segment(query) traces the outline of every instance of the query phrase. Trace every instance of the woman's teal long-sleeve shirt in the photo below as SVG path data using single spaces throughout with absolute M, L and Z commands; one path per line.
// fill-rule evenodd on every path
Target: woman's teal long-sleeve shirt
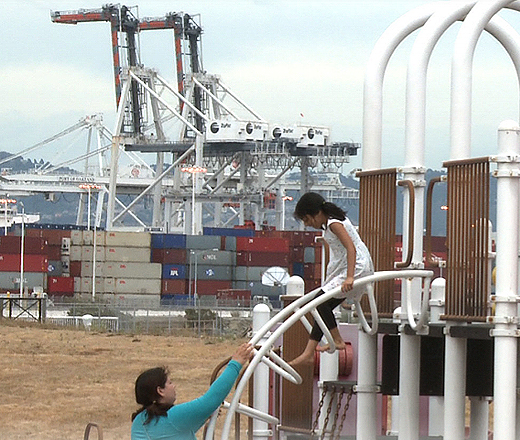
M 204 424 L 214 411 L 218 408 L 229 393 L 239 374 L 241 369 L 241 365 L 238 361 L 231 360 L 225 370 L 213 383 L 204 395 L 192 401 L 172 406 L 168 411 L 166 416 L 161 416 L 144 425 L 147 416 L 146 410 L 137 415 L 132 424 L 131 435 L 131 440 L 196 440 L 195 434 Z

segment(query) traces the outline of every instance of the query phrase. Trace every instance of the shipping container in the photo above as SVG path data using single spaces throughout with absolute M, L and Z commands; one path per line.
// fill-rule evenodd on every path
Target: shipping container
M 306 280 L 308 279 L 321 280 L 321 266 L 320 264 L 310 263 L 304 263 L 304 279 Z
M 278 266 L 287 267 L 289 264 L 289 255 L 286 253 L 260 252 L 237 251 L 236 256 L 236 262 L 237 266 Z
M 304 248 L 300 246 L 292 246 L 290 247 L 289 260 L 291 262 L 303 262 L 304 258 Z
M 93 275 L 93 265 L 92 261 L 81 261 L 80 263 L 81 267 L 80 271 L 80 275 L 84 277 L 92 277 Z M 95 266 L 96 269 L 95 274 L 96 277 L 102 277 L 106 276 L 105 271 L 105 263 L 103 262 L 96 261 Z
M 190 276 L 186 265 L 178 264 L 162 264 L 162 279 L 186 279 Z
M 63 271 L 62 264 L 61 260 L 48 260 L 48 276 L 57 277 L 59 277 L 63 275 Z
M 88 277 L 81 276 L 80 281 L 79 292 L 84 293 L 92 293 L 92 276 Z M 106 278 L 96 277 L 95 280 L 95 287 L 96 285 L 95 293 L 103 293 L 106 291 L 105 286 L 106 282 Z M 77 287 L 75 283 L 75 292 L 77 292 Z
M 186 248 L 186 235 L 180 234 L 151 234 L 151 248 Z
M 203 250 L 207 250 L 220 249 L 221 244 L 221 240 L 220 236 L 204 235 L 186 235 L 186 248 L 188 249 Z
M 83 245 L 83 231 L 81 230 L 72 230 L 70 233 L 71 242 L 71 246 L 79 246 Z
M 47 283 L 47 291 L 50 296 L 56 295 L 65 296 L 72 296 L 74 292 L 74 278 L 70 277 L 50 276 L 49 275 Z
M 304 250 L 304 263 L 314 263 L 316 262 L 315 257 L 315 247 L 305 247 Z
M 289 247 L 288 240 L 281 238 L 257 237 L 236 237 L 236 248 L 237 252 L 241 251 L 254 252 L 263 252 L 280 253 L 289 254 Z
M 249 281 L 261 281 L 262 275 L 270 266 L 237 266 L 235 269 L 235 273 L 234 280 Z
M 300 262 L 293 262 L 292 265 L 292 272 L 290 272 L 291 276 L 299 276 L 303 278 L 304 278 L 305 275 L 304 270 L 304 263 Z
M 236 241 L 237 237 L 235 236 L 225 236 L 221 237 L 224 239 L 224 244 L 222 245 L 222 249 L 229 251 L 236 252 Z
M 251 290 L 245 289 L 222 289 L 217 291 L 217 299 L 221 300 L 232 299 L 250 299 L 251 297 Z
M 45 291 L 47 288 L 47 272 L 24 272 L 24 287 L 30 292 L 36 287 L 40 287 Z M 19 292 L 20 284 L 20 271 L 9 272 L 11 271 L 0 272 L 0 289 L 12 291 Z
M 81 261 L 82 259 L 82 247 L 84 247 L 80 245 L 76 245 L 72 244 L 70 248 L 70 255 L 69 255 L 71 263 L 73 261 Z
M 42 255 L 24 254 L 24 271 L 29 272 L 43 272 L 47 273 L 48 267 L 48 259 L 46 255 Z M 0 271 L 8 272 L 13 271 L 13 272 L 21 270 L 21 254 L 0 254 Z
M 201 250 L 196 252 L 188 254 L 189 260 L 186 260 L 186 263 L 194 264 L 196 260 L 198 265 L 205 265 L 228 266 L 234 266 L 236 263 L 236 253 L 229 251 L 221 251 L 219 250 L 215 251 L 211 250 L 203 251 Z
M 113 247 L 105 246 L 105 262 L 150 262 L 150 248 L 134 247 Z
M 187 261 L 187 249 L 176 249 L 156 248 L 152 248 L 151 253 L 151 261 L 155 263 L 159 263 L 168 264 L 172 263 L 175 264 L 185 264 Z
M 160 279 L 162 272 L 162 265 L 159 263 L 152 263 L 148 262 L 144 263 L 134 262 L 105 262 L 104 267 L 104 275 L 108 277 L 121 278 L 155 278 Z
M 194 296 L 196 294 L 200 296 L 209 295 L 216 295 L 219 290 L 228 289 L 232 288 L 232 280 L 197 280 L 197 284 L 193 281 L 191 282 L 192 286 L 191 292 Z
M 159 278 L 146 279 L 140 278 L 115 278 L 114 289 L 115 293 L 118 294 L 122 293 L 127 294 L 155 294 L 160 295 L 161 291 L 161 279 Z
M 93 230 L 84 230 L 83 232 L 82 245 L 85 246 L 92 246 L 93 244 L 93 240 L 94 234 Z
M 185 279 L 162 279 L 161 286 L 161 294 L 188 294 L 188 281 Z
M 208 227 L 204 227 L 203 230 L 204 235 L 228 236 L 232 236 L 237 237 L 239 236 L 244 237 L 251 237 L 255 235 L 254 229 L 246 229 L 224 228 Z
M 61 260 L 62 250 L 61 246 L 57 245 L 48 245 L 46 249 L 46 254 L 49 260 Z M 70 253 L 70 249 L 69 247 L 69 251 Z
M 278 300 L 280 295 L 284 295 L 286 290 L 285 286 L 268 286 L 263 284 L 259 281 L 234 281 L 232 284 L 232 288 L 237 289 L 245 289 L 251 291 L 251 297 L 258 296 L 266 296 L 271 299 Z
M 200 280 L 232 280 L 233 276 L 234 268 L 233 266 L 227 266 L 205 265 L 197 265 L 197 278 Z
M 47 242 L 45 239 L 38 237 L 33 237 L 26 236 L 24 239 L 24 254 L 47 254 Z M 0 236 L 0 250 L 2 253 L 15 254 L 21 254 L 21 237 L 17 236 Z
M 105 234 L 105 245 L 108 247 L 122 247 L 127 246 L 138 247 L 151 248 L 151 234 L 148 232 L 134 232 L 112 231 L 106 231 Z

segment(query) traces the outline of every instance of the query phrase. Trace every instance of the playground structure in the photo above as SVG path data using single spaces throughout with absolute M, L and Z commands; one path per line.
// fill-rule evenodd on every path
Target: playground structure
M 518 266 L 520 127 L 516 121 L 498 122 L 498 151 L 487 157 L 471 158 L 472 61 L 477 41 L 484 30 L 497 39 L 510 56 L 520 79 L 520 35 L 503 19 L 494 15 L 504 8 L 520 11 L 520 2 L 505 0 L 459 1 L 433 2 L 412 10 L 393 23 L 378 40 L 369 60 L 365 79 L 363 169 L 360 173 L 360 233 L 374 257 L 376 274 L 355 283 L 367 283 L 371 319 L 370 325 L 361 304 L 355 304 L 361 324 L 357 332 L 357 378 L 349 386 L 357 398 L 348 404 L 356 410 L 355 439 L 371 440 L 387 433 L 402 440 L 417 440 L 422 437 L 458 440 L 466 438 L 466 397 L 470 397 L 470 438 L 509 440 L 520 438 L 517 383 L 518 367 Z M 221 439 L 229 438 L 232 417 L 237 410 L 254 418 L 252 438 L 288 437 L 292 431 L 325 438 L 340 437 L 330 427 L 336 428 L 338 411 L 332 420 L 320 418 L 316 426 L 300 431 L 285 429 L 286 421 L 268 413 L 270 406 L 264 390 L 270 368 L 289 382 L 301 383 L 301 376 L 284 361 L 285 346 L 280 357 L 273 348 L 289 327 L 301 320 L 307 326 L 304 316 L 308 311 L 316 318 L 315 307 L 330 295 L 314 298 L 314 291 L 300 298 L 264 324 L 255 326 L 251 342 L 257 346 L 256 354 L 236 388 L 227 413 Z M 449 27 L 457 21 L 462 21 L 454 46 L 451 87 L 451 155 L 443 165 L 447 168 L 448 207 L 447 230 L 447 261 L 433 261 L 428 254 L 430 221 L 424 219 L 436 181 L 425 191 L 425 132 L 426 82 L 429 59 L 437 42 Z M 393 53 L 408 35 L 420 29 L 410 53 L 406 95 L 405 164 L 398 169 L 381 169 L 383 86 L 386 68 Z M 392 333 L 398 338 L 397 392 L 392 404 L 392 428 L 386 433 L 379 432 L 378 395 L 388 384 L 378 376 L 380 345 Z M 404 211 L 403 246 L 404 262 L 393 263 L 395 195 L 397 185 L 405 188 L 408 196 Z M 496 255 L 492 251 L 489 212 L 489 174 L 497 179 Z M 421 358 L 421 346 L 432 340 L 441 348 L 441 360 L 435 369 Z M 249 377 L 254 377 L 255 395 L 253 408 L 239 405 L 240 396 Z M 440 381 L 436 391 L 430 392 L 427 409 L 423 407 L 421 377 L 426 370 L 426 381 Z M 435 279 L 430 290 L 428 279 L 433 275 L 423 267 L 432 263 L 445 265 L 446 279 Z M 393 314 L 393 278 L 401 278 L 401 312 Z M 496 256 L 495 292 L 491 292 L 491 259 Z M 491 429 L 488 421 L 490 401 L 494 404 L 494 423 Z M 333 362 L 326 380 L 334 380 Z M 474 350 L 487 340 L 487 351 Z M 485 391 L 482 385 L 487 380 L 491 385 Z

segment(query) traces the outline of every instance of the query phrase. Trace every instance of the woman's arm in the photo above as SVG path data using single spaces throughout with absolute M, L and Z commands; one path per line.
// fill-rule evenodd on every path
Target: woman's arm
M 350 236 L 341 222 L 332 222 L 329 227 L 331 231 L 335 234 L 346 249 L 347 253 L 347 277 L 343 283 L 342 288 L 343 291 L 348 291 L 353 288 L 356 260 L 356 249 L 354 244 Z

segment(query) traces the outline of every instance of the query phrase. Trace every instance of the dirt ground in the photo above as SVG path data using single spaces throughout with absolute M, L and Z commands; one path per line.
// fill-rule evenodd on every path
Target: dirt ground
M 43 328 L 36 324 L 18 324 L 0 318 L 0 440 L 82 440 L 86 424 L 93 421 L 102 427 L 104 440 L 119 440 L 130 439 L 131 414 L 136 408 L 133 386 L 136 376 L 145 369 L 160 365 L 168 365 L 177 388 L 178 402 L 190 400 L 204 393 L 208 387 L 211 374 L 215 367 L 233 353 L 235 349 L 243 340 L 220 340 L 178 336 L 129 335 L 89 332 L 82 330 L 58 328 Z M 90 439 L 97 439 L 96 430 L 92 430 Z

